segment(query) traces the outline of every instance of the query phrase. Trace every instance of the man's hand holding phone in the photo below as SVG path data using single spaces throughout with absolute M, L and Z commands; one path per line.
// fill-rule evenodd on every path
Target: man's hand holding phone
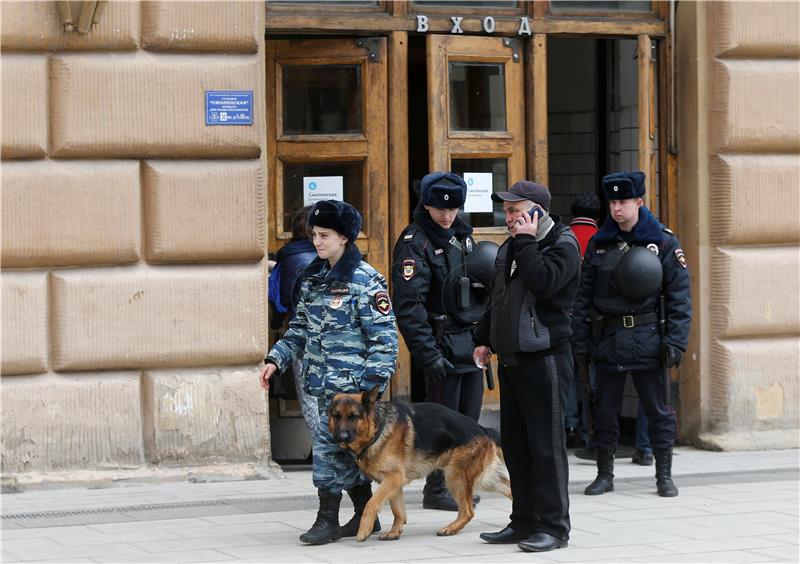
M 534 207 L 524 213 L 517 219 L 512 227 L 512 236 L 515 237 L 520 234 L 525 234 L 535 236 L 538 231 L 538 222 L 543 212 L 536 204 Z

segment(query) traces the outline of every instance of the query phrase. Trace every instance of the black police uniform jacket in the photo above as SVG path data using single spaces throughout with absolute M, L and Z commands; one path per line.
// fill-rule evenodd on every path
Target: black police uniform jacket
M 573 232 L 563 224 L 558 216 L 551 214 L 555 224 L 540 242 L 534 236 L 523 234 L 508 238 L 498 250 L 492 294 L 492 304 L 481 322 L 477 337 L 478 344 L 490 346 L 499 356 L 502 363 L 511 364 L 517 353 L 540 353 L 547 354 L 567 348 L 571 334 L 571 309 L 578 285 L 580 262 L 579 244 Z
M 609 371 L 647 370 L 664 366 L 664 345 L 668 344 L 686 351 L 691 318 L 690 280 L 684 254 L 676 237 L 654 217 L 646 207 L 642 206 L 639 211 L 639 218 L 630 235 L 622 233 L 617 223 L 610 216 L 590 241 L 584 259 L 580 286 L 574 307 L 573 326 L 573 350 L 576 355 L 590 353 L 597 368 Z M 625 253 L 619 248 L 622 241 L 631 246 L 644 246 L 657 253 L 662 265 L 663 275 L 661 289 L 638 303 L 627 299 L 619 293 L 613 283 L 613 273 Z M 612 322 L 624 315 L 643 316 L 647 314 L 657 314 L 649 316 L 654 319 L 628 328 Z M 595 332 L 593 339 L 590 317 L 591 308 L 599 315 L 599 338 Z M 664 312 L 665 328 L 658 327 L 660 292 L 664 294 Z
M 428 212 L 421 206 L 414 211 L 413 222 L 402 232 L 395 246 L 392 273 L 392 300 L 399 329 L 417 367 L 423 367 L 443 356 L 456 367 L 450 372 L 463 373 L 476 370 L 473 358 L 475 326 L 488 306 L 488 291 L 481 291 L 470 284 L 470 306 L 465 308 L 459 305 L 460 280 L 464 275 L 464 255 L 474 251 L 476 247 L 472 234 L 472 227 L 458 216 L 450 229 L 444 229 L 433 221 Z M 438 341 L 432 316 L 447 315 L 446 328 Z M 453 244 L 453 237 L 459 244 Z

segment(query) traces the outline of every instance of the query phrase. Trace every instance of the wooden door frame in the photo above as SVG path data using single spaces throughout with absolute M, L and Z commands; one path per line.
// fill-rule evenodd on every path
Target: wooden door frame
M 282 220 L 283 188 L 283 163 L 306 162 L 326 163 L 363 161 L 364 209 L 360 210 L 366 222 L 357 240 L 358 247 L 368 255 L 369 263 L 381 272 L 385 272 L 389 265 L 388 226 L 388 198 L 386 194 L 388 183 L 387 116 L 387 43 L 385 38 L 376 38 L 369 42 L 369 50 L 357 44 L 353 38 L 343 39 L 275 39 L 266 41 L 267 106 L 272 113 L 267 126 L 268 171 L 269 211 L 271 217 L 268 248 L 270 252 L 276 251 L 291 238 Z M 342 64 L 359 64 L 362 70 L 362 133 L 322 135 L 285 135 L 282 130 L 282 78 L 281 67 L 287 63 L 295 65 Z
M 526 178 L 525 86 L 524 57 L 521 40 L 507 38 L 439 35 L 428 35 L 427 40 L 427 55 L 429 135 L 429 161 L 431 170 L 450 170 L 452 158 L 507 158 L 507 171 L 509 184 Z M 504 67 L 505 89 L 506 131 L 456 132 L 450 131 L 448 63 L 452 61 L 502 63 Z M 493 227 L 475 228 L 475 238 L 500 241 L 507 236 L 506 227 Z

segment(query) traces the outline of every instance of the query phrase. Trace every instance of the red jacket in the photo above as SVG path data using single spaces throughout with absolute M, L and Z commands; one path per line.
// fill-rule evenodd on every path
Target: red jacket
M 581 257 L 585 256 L 586 249 L 589 241 L 598 230 L 597 222 L 593 219 L 585 217 L 575 217 L 570 226 L 577 238 L 580 247 Z

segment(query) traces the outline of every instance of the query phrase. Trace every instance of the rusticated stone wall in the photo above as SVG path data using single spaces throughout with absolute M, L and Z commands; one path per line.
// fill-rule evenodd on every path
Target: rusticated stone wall
M 150 465 L 205 465 L 220 462 L 267 465 L 270 457 L 267 402 L 257 383 L 257 366 L 266 347 L 265 224 L 264 2 L 109 2 L 90 34 L 63 33 L 56 2 L 2 2 L 2 77 L 2 353 L 0 357 L 3 401 L 2 474 L 140 468 Z M 252 126 L 205 126 L 205 90 L 253 90 L 254 122 Z
M 680 131 L 681 145 L 679 167 L 681 227 L 693 271 L 695 310 L 691 355 L 681 373 L 685 433 L 704 446 L 725 449 L 798 447 L 800 434 L 800 3 L 770 2 L 680 3 L 678 23 L 678 59 Z

